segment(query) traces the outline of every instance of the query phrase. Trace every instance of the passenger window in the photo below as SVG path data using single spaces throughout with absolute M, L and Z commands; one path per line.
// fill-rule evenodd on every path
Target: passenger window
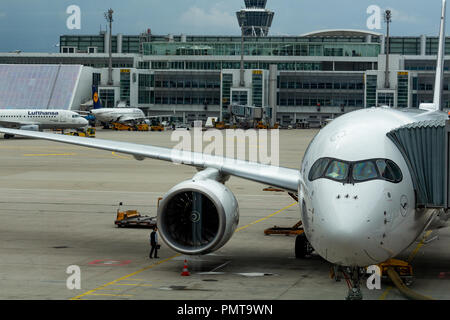
M 352 173 L 353 177 L 354 180 L 360 182 L 378 178 L 378 173 L 374 163 L 371 161 L 364 161 L 366 162 L 362 162 L 354 164 Z
M 349 165 L 346 163 L 334 160 L 330 164 L 326 172 L 325 177 L 340 181 L 348 179 L 347 178 Z
M 309 174 L 309 180 L 312 181 L 313 181 L 322 177 L 324 173 L 324 172 L 328 165 L 330 161 L 329 159 L 323 158 L 324 159 L 319 159 L 312 167 Z

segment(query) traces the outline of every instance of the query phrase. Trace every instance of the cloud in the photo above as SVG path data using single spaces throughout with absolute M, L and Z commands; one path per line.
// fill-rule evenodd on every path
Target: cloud
M 191 27 L 191 26 L 201 28 L 207 28 L 206 30 L 214 29 L 218 28 L 228 30 L 232 30 L 237 28 L 237 21 L 236 17 L 226 10 L 222 10 L 217 6 L 212 7 L 208 10 L 194 6 L 189 8 L 186 12 L 181 15 L 180 22 L 184 25 Z
M 387 9 L 391 10 L 392 16 L 392 21 L 395 22 L 412 23 L 416 23 L 420 22 L 421 19 L 419 17 L 411 15 L 405 12 L 392 8 L 389 7 L 385 9 Z

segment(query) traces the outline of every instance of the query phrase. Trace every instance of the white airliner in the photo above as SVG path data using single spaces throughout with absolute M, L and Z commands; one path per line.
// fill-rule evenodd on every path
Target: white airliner
M 0 132 L 25 136 L 124 153 L 132 155 L 138 160 L 149 158 L 180 163 L 203 169 L 191 179 L 177 185 L 166 194 L 158 209 L 158 225 L 161 236 L 170 248 L 178 252 L 189 255 L 207 254 L 219 249 L 232 237 L 239 221 L 239 212 L 237 200 L 225 183 L 231 175 L 281 188 L 298 194 L 299 209 L 306 236 L 299 236 L 296 241 L 296 252 L 299 257 L 307 254 L 312 248 L 325 259 L 334 264 L 345 267 L 351 275 L 354 297 L 360 295 L 359 278 L 362 267 L 381 263 L 400 254 L 422 235 L 424 231 L 439 227 L 447 227 L 449 216 L 445 210 L 418 206 L 413 180 L 413 174 L 399 148 L 387 136 L 393 129 L 431 119 L 448 119 L 447 115 L 440 111 L 444 66 L 445 15 L 446 1 L 443 1 L 434 101 L 430 104 L 422 104 L 419 110 L 380 108 L 370 108 L 349 113 L 334 120 L 319 132 L 310 144 L 305 154 L 300 169 L 290 169 L 219 157 L 144 145 L 104 140 L 89 140 L 73 137 L 0 128 Z
M 52 110 L 48 109 L 42 110 L 30 109 L 26 110 L 10 109 L 5 110 L 0 110 L 0 126 L 7 128 L 18 128 L 22 130 L 37 131 L 41 131 L 45 129 L 76 129 L 88 126 L 88 121 L 80 116 L 78 113 L 66 110 Z M 5 140 L 12 137 L 15 135 L 8 134 L 4 134 Z
M 93 108 L 90 112 L 99 122 L 110 124 L 108 123 L 116 122 L 124 124 L 127 123 L 136 123 L 143 122 L 146 118 L 145 114 L 141 109 L 137 108 L 118 107 L 116 108 L 103 108 L 102 104 L 99 98 L 98 92 L 98 88 L 94 85 L 92 88 L 92 94 Z
M 98 121 L 106 123 L 116 122 L 120 123 L 139 122 L 145 121 L 146 117 L 144 113 L 141 109 L 137 108 L 102 108 L 98 109 L 95 109 L 90 112 L 95 116 Z

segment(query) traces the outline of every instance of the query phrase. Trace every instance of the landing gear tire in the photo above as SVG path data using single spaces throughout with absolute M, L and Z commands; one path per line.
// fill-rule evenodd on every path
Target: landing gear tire
M 4 139 L 10 139 L 14 137 L 14 135 L 6 134 L 4 134 Z
M 297 259 L 304 259 L 310 253 L 308 240 L 307 239 L 304 233 L 300 235 L 297 235 L 295 243 L 295 255 Z
M 363 297 L 360 285 L 361 280 L 363 275 L 365 271 L 364 268 L 354 267 L 350 267 L 352 268 L 347 268 L 347 275 L 343 274 L 348 277 L 349 290 L 347 295 L 346 300 L 361 300 L 364 298 Z

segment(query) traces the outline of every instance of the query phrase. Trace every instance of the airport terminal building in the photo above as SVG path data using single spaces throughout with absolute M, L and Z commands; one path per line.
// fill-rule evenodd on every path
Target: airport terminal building
M 109 32 L 102 32 L 97 35 L 64 35 L 60 37 L 60 53 L 0 53 L 0 64 L 79 65 L 83 68 L 83 84 L 75 87 L 83 91 L 75 94 L 76 98 L 69 108 L 75 110 L 80 108 L 79 104 L 88 104 L 91 85 L 98 86 L 100 99 L 105 106 L 112 107 L 123 101 L 140 108 L 148 115 L 161 115 L 174 114 L 188 122 L 213 116 L 226 115 L 230 112 L 230 105 L 237 104 L 263 108 L 265 116 L 285 125 L 305 120 L 319 123 L 327 118 L 334 117 L 350 111 L 384 104 L 401 108 L 417 108 L 420 103 L 432 101 L 438 41 L 438 37 L 389 37 L 389 67 L 386 71 L 386 39 L 382 34 L 363 30 L 324 30 L 297 36 L 270 36 L 269 29 L 275 14 L 266 8 L 266 0 L 245 0 L 246 8 L 237 12 L 237 20 L 244 36 L 153 35 L 150 29 L 140 35 L 126 35 L 118 34 L 112 36 L 112 84 L 108 84 L 109 44 Z M 443 101 L 448 106 L 450 99 L 450 60 L 445 67 L 446 72 Z M 446 54 L 450 54 L 450 38 L 447 38 Z

